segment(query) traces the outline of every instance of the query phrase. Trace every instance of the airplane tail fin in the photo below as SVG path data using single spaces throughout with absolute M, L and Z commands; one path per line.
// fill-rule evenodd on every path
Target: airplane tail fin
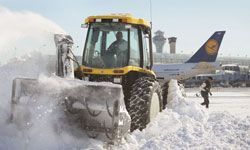
M 216 31 L 200 48 L 186 63 L 190 63 L 207 62 L 215 62 L 220 46 L 221 42 L 226 31 Z

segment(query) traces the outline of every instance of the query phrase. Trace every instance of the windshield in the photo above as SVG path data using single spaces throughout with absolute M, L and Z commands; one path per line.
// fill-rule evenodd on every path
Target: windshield
M 122 23 L 112 23 L 106 22 L 108 23 L 92 23 L 90 26 L 86 43 L 83 56 L 83 65 L 90 67 L 97 68 L 115 68 L 124 67 L 128 65 L 131 61 L 129 58 L 130 54 L 130 50 L 137 51 L 132 55 L 138 63 L 134 65 L 139 65 L 140 53 L 139 53 L 138 30 L 131 25 Z M 129 38 L 129 34 L 130 36 L 132 38 Z

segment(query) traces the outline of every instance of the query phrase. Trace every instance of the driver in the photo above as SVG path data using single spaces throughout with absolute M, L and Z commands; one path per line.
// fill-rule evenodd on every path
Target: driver
M 109 46 L 108 51 L 112 53 L 115 53 L 116 54 L 120 52 L 128 50 L 127 49 L 128 45 L 127 41 L 123 39 L 123 35 L 121 31 L 118 31 L 116 34 L 116 41 L 115 41 Z
M 123 39 L 123 35 L 121 31 L 118 31 L 116 34 L 116 41 L 113 42 L 109 47 L 107 51 L 109 54 L 116 55 L 116 59 L 117 59 L 116 63 L 116 67 L 123 67 L 126 63 L 127 59 L 128 43 L 127 41 Z

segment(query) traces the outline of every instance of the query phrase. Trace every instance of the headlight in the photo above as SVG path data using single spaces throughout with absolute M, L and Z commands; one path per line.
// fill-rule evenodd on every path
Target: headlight
M 114 78 L 114 83 L 121 83 L 121 78 Z

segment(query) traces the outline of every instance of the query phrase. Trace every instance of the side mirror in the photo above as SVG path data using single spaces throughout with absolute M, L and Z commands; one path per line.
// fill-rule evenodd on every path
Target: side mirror
M 88 28 L 89 25 L 87 24 L 81 24 L 81 28 Z

